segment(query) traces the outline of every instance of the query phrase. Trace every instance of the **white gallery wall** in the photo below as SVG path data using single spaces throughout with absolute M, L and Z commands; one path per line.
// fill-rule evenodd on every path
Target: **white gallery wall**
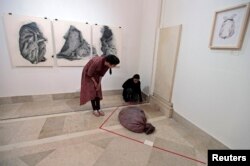
M 160 19 L 161 9 L 162 0 L 143 0 L 142 11 L 143 9 L 143 15 L 141 24 L 142 28 L 141 27 L 140 48 L 140 61 L 138 62 L 139 66 L 139 74 L 141 75 L 141 79 L 142 91 L 146 94 L 150 94 L 150 91 L 152 87 L 151 84 L 153 71 L 153 67 L 154 53 L 156 38 L 157 31 L 159 27 L 160 23 Z
M 214 11 L 240 4 L 250 2 L 249 0 L 188 0 L 165 0 L 163 26 L 169 26 L 183 24 L 182 35 L 173 94 L 173 101 L 175 111 L 226 145 L 231 148 L 237 148 L 250 149 L 250 143 L 250 79 L 250 27 L 249 22 L 242 49 L 238 51 L 224 50 L 212 50 L 208 47 L 209 43 Z
M 0 0 L 0 13 L 1 17 L 0 26 L 0 58 L 0 97 L 14 96 L 33 95 L 73 92 L 80 91 L 80 84 L 82 67 L 13 67 L 10 60 L 7 42 L 6 41 L 6 32 L 4 28 L 3 15 L 10 12 L 19 15 L 41 17 L 46 17 L 51 20 L 56 19 L 70 21 L 82 22 L 92 24 L 106 25 L 118 27 L 121 26 L 123 30 L 122 49 L 122 54 L 120 67 L 113 69 L 113 73 L 111 76 L 107 73 L 102 81 L 104 90 L 122 89 L 121 85 L 126 79 L 139 71 L 140 51 L 140 41 L 142 26 L 143 9 L 142 8 L 143 0 L 59 0 L 34 0 Z M 150 80 L 146 75 L 148 80 Z

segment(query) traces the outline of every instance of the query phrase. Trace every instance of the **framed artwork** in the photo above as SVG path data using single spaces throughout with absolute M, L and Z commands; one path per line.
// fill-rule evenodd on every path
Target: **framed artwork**
M 233 7 L 218 11 L 216 11 L 214 15 L 214 19 L 212 28 L 212 32 L 211 34 L 209 47 L 212 49 L 240 49 L 242 45 L 244 38 L 245 32 L 247 27 L 249 16 L 249 3 L 245 4 L 244 4 Z
M 74 22 L 58 20 L 59 21 L 53 21 L 53 27 L 54 41 L 56 53 L 55 57 L 56 61 L 57 66 L 84 66 L 88 61 L 91 57 L 91 26 L 87 24 L 80 22 Z
M 54 62 L 53 61 L 53 47 L 51 27 L 51 21 L 47 19 L 43 18 L 32 17 L 24 16 L 20 16 L 9 14 L 5 14 L 4 19 L 5 31 L 6 33 L 9 52 L 13 66 L 53 66 Z
M 111 54 L 115 55 L 119 58 L 121 57 L 122 37 L 122 28 L 118 27 L 112 27 L 104 25 L 93 25 L 92 28 L 92 32 L 93 50 L 93 55 L 100 55 L 98 56 L 105 55 L 103 56 Z

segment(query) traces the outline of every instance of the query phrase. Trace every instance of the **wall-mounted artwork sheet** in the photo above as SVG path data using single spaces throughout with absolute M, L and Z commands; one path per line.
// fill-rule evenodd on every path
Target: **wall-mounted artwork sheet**
M 51 27 L 51 21 L 43 18 L 31 17 L 6 14 L 4 17 L 5 31 L 6 33 L 8 46 L 13 66 L 53 66 L 53 47 Z
M 91 26 L 82 22 L 73 22 L 58 20 L 60 21 L 53 21 L 53 28 L 54 40 L 56 52 L 56 62 L 58 66 L 83 66 L 88 62 L 91 57 Z
M 244 38 L 248 23 L 250 10 L 250 3 L 245 3 L 247 4 L 243 4 L 218 11 L 215 12 L 214 17 L 214 18 L 210 40 L 210 45 L 209 45 L 211 49 L 240 49 L 242 46 Z
M 92 27 L 92 31 L 93 49 L 93 54 L 96 55 L 96 54 L 100 56 L 101 55 L 107 55 L 111 54 L 115 55 L 119 58 L 121 57 L 122 51 L 122 28 L 117 27 L 113 27 L 98 25 L 93 25 Z

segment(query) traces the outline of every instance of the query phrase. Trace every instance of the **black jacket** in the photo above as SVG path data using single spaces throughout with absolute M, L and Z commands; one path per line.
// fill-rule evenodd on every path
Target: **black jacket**
M 122 86 L 124 89 L 130 88 L 134 91 L 132 92 L 135 93 L 139 95 L 140 102 L 141 100 L 142 102 L 141 88 L 141 84 L 139 80 L 137 83 L 134 83 L 133 78 L 131 78 L 127 80 L 127 82 L 126 80 Z

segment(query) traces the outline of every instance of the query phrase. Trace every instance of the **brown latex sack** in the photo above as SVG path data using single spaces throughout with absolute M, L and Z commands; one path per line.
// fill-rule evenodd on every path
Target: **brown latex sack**
M 144 111 L 137 107 L 126 107 L 121 110 L 118 116 L 120 122 L 122 126 L 123 126 L 129 130 L 137 133 L 141 133 L 145 132 L 146 134 L 150 134 L 154 132 L 155 128 L 152 124 L 148 123 L 147 124 L 147 120 Z

